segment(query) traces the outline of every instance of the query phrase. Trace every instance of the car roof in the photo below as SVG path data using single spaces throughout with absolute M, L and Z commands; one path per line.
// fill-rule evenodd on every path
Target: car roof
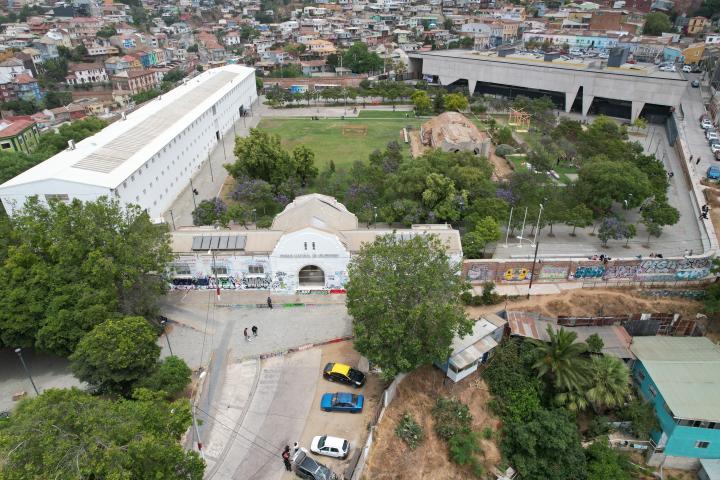
M 334 363 L 331 370 L 332 373 L 336 373 L 347 376 L 349 372 L 351 367 L 345 364 L 338 363 Z
M 353 394 L 346 392 L 339 392 L 335 395 L 337 395 L 337 401 L 345 403 L 349 403 L 353 401 Z
M 324 441 L 325 446 L 328 446 L 338 448 L 342 448 L 343 444 L 346 440 L 338 437 L 326 436 L 325 437 L 325 443 Z

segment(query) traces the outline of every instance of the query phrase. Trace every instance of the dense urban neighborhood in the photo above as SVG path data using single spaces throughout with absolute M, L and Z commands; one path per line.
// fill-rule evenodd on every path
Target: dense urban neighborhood
M 149 0 L 9 0 L 0 7 L 0 366 L 0 480 L 292 480 L 480 479 L 485 480 L 720 480 L 720 3 L 716 0 L 511 1 L 471 0 L 182 0 L 162 3 Z

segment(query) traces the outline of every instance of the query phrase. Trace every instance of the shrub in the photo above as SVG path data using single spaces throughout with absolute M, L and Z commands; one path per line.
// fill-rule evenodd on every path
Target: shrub
M 496 140 L 498 145 L 503 144 L 508 144 L 515 143 L 512 136 L 512 132 L 510 128 L 505 126 L 497 130 Z
M 515 150 L 512 146 L 505 144 L 501 144 L 496 147 L 495 152 L 496 155 L 501 157 L 505 157 L 508 155 L 512 154 L 516 151 Z
M 491 439 L 493 435 L 493 431 L 491 427 L 486 427 L 482 430 L 481 434 L 483 439 L 487 439 L 487 440 Z
M 599 436 L 608 434 L 611 430 L 610 426 L 608 422 L 608 418 L 604 416 L 594 416 L 588 426 L 586 433 L 587 438 L 594 438 Z
M 472 113 L 477 114 L 481 114 L 486 112 L 487 111 L 487 107 L 485 103 L 483 102 L 478 101 L 473 103 L 470 107 Z
M 473 300 L 473 296 L 471 292 L 469 291 L 464 291 L 460 296 L 461 302 L 465 305 L 472 305 Z
M 169 398 L 175 397 L 182 393 L 190 382 L 192 371 L 183 360 L 175 356 L 170 356 L 160 362 L 154 372 L 144 379 L 140 381 L 138 386 L 148 388 L 155 391 L 162 391 L 166 393 Z
M 267 216 L 263 216 L 263 217 L 258 218 L 256 222 L 256 228 L 265 229 L 269 228 L 272 224 L 272 217 Z
M 479 477 L 483 475 L 484 471 L 482 465 L 477 458 L 477 454 L 483 453 L 479 445 L 477 435 L 473 432 L 466 432 L 453 436 L 449 441 L 449 451 L 451 460 L 461 466 L 470 466 L 475 476 Z
M 435 431 L 442 439 L 449 440 L 458 434 L 469 433 L 472 420 L 472 415 L 470 414 L 468 406 L 456 399 L 442 396 L 438 398 L 435 406 L 431 412 L 435 420 Z
M 193 221 L 194 225 L 212 225 L 219 221 L 224 213 L 226 212 L 227 208 L 226 204 L 221 200 L 217 198 L 204 200 L 198 204 L 196 209 L 192 213 Z
M 492 305 L 500 302 L 501 296 L 494 292 L 495 286 L 494 282 L 487 282 L 483 284 L 483 289 L 481 297 L 482 303 L 484 305 Z
M 424 433 L 422 428 L 414 419 L 410 413 L 405 412 L 398 423 L 395 430 L 395 434 L 399 437 L 413 450 L 419 446 L 424 440 Z
M 631 429 L 633 434 L 639 439 L 648 439 L 651 431 L 658 428 L 658 422 L 654 412 L 654 408 L 652 404 L 646 402 L 639 398 L 635 398 L 628 404 L 625 407 L 621 413 L 621 417 L 625 420 L 632 422 Z

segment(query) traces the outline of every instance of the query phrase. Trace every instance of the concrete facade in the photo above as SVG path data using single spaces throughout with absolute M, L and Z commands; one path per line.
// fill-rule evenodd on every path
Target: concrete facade
M 410 54 L 410 71 L 418 74 L 437 76 L 442 85 L 447 85 L 462 79 L 467 80 L 470 92 L 474 92 L 478 82 L 561 93 L 565 95 L 565 110 L 569 112 L 582 87 L 582 114 L 587 115 L 594 99 L 599 98 L 631 102 L 631 121 L 637 119 L 646 103 L 676 108 L 688 85 L 685 79 L 673 72 L 653 72 L 616 68 L 597 68 L 591 64 L 579 62 L 548 62 L 540 60 L 520 59 L 456 50 L 442 51 Z

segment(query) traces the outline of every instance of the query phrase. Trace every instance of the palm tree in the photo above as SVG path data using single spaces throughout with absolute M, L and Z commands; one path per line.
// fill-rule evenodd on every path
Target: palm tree
M 543 377 L 552 382 L 556 390 L 560 392 L 581 391 L 583 386 L 587 383 L 587 377 L 589 372 L 588 361 L 583 355 L 587 350 L 587 345 L 583 342 L 575 342 L 578 335 L 574 332 L 568 331 L 561 327 L 557 332 L 549 324 L 547 330 L 550 339 L 549 343 L 538 340 L 531 340 L 535 347 L 536 359 L 532 367 L 537 371 L 539 377 Z
M 591 361 L 590 388 L 585 393 L 586 397 L 593 405 L 595 409 L 599 412 L 608 407 L 612 408 L 623 404 L 630 391 L 629 382 L 629 369 L 620 359 L 611 356 L 604 355 L 593 357 Z
M 571 390 L 558 393 L 554 396 L 555 403 L 568 409 L 573 412 L 579 412 L 585 410 L 589 405 L 589 403 L 584 392 L 576 390 Z

